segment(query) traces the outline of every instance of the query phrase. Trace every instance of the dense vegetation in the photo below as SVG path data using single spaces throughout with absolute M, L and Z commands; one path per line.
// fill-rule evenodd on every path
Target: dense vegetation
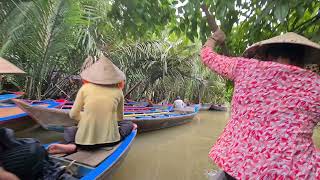
M 232 55 L 240 55 L 249 44 L 277 35 L 284 32 L 293 31 L 303 35 L 316 42 L 320 42 L 320 2 L 312 0 L 259 0 L 218 0 L 205 2 L 196 0 L 161 0 L 155 1 L 144 0 L 0 0 L 0 56 L 10 60 L 27 72 L 27 76 L 11 78 L 11 80 L 23 88 L 29 98 L 49 98 L 63 92 L 72 97 L 79 86 L 74 75 L 78 74 L 82 63 L 87 55 L 98 55 L 104 53 L 127 74 L 125 93 L 134 98 L 138 98 L 145 95 L 159 101 L 165 98 L 171 99 L 177 95 L 193 101 L 212 102 L 223 102 L 230 99 L 233 84 L 212 73 L 200 63 L 198 54 L 202 44 L 211 33 L 205 18 L 200 9 L 202 3 L 206 3 L 209 8 L 227 35 L 227 46 Z

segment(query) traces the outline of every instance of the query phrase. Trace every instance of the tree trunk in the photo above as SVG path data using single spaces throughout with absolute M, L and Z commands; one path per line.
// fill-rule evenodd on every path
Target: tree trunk
M 201 9 L 205 12 L 208 23 L 208 24 L 212 30 L 212 34 L 213 33 L 219 28 L 217 24 L 216 23 L 214 16 L 210 14 L 209 10 L 208 12 L 208 6 L 207 8 L 206 4 L 202 4 Z M 228 50 L 224 42 L 219 46 L 223 49 L 222 50 L 223 54 L 228 56 L 229 54 Z

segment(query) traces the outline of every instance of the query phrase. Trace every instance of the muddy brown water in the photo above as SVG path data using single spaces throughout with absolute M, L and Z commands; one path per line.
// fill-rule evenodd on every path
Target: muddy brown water
M 208 179 L 207 172 L 218 168 L 213 164 L 212 164 L 208 157 L 209 150 L 223 130 L 229 117 L 229 113 L 225 112 L 215 112 L 205 111 L 198 114 L 191 123 L 175 127 L 144 133 L 137 136 L 130 150 L 128 155 L 112 178 L 114 180 L 195 180 Z M 46 143 L 58 140 L 62 138 L 62 134 L 38 129 L 34 131 L 26 133 L 18 133 L 18 136 L 23 137 L 35 137 L 41 140 L 42 143 Z M 320 132 L 318 128 L 315 132 L 314 140 L 318 147 L 320 147 Z

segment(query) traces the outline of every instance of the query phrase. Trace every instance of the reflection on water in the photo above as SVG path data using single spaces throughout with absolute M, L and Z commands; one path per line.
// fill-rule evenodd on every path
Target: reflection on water
M 214 168 L 208 158 L 208 153 L 212 145 L 223 129 L 228 118 L 228 113 L 220 112 L 201 112 L 191 123 L 175 127 L 142 134 L 137 137 L 127 157 L 117 172 L 112 179 L 115 180 L 124 180 L 128 179 L 135 180 L 190 180 L 206 179 L 206 172 Z
M 208 153 L 212 145 L 221 133 L 229 117 L 229 114 L 224 112 L 201 112 L 191 123 L 179 126 L 138 135 L 128 155 L 118 170 L 111 179 L 116 180 L 191 180 L 207 179 L 207 172 L 216 168 L 210 161 L 208 157 Z M 58 133 L 50 132 L 39 129 L 30 133 L 19 133 L 19 137 L 36 137 L 40 139 L 42 143 L 46 143 L 58 140 L 62 138 L 62 134 Z M 314 138 L 318 147 L 320 147 L 320 133 L 318 129 Z

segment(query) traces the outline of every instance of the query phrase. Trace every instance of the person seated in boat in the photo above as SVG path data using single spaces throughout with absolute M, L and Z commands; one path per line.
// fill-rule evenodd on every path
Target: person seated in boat
M 185 107 L 185 102 L 184 104 L 183 100 L 181 100 L 180 96 L 177 96 L 177 97 L 173 104 L 174 104 L 174 108 L 181 109 Z
M 8 128 L 3 128 L 3 126 L 0 130 L 0 180 L 15 180 L 19 179 L 23 180 L 25 179 L 29 180 L 50 179 L 61 179 L 76 180 L 77 178 L 72 177 L 72 175 L 68 173 L 62 164 L 53 161 L 49 158 L 45 148 L 40 143 L 37 139 L 31 138 L 16 138 L 13 130 Z
M 48 152 L 52 154 L 61 153 L 70 153 L 75 152 L 77 147 L 85 149 L 92 149 L 107 146 L 112 146 L 118 143 L 128 135 L 137 126 L 130 121 L 123 121 L 124 101 L 123 91 L 119 87 L 119 83 L 125 80 L 125 74 L 107 58 L 105 56 L 101 55 L 100 59 L 82 71 L 80 75 L 84 82 L 84 83 L 78 92 L 73 106 L 69 114 L 71 118 L 75 119 L 79 121 L 77 128 L 70 128 L 65 130 L 65 139 L 67 144 L 53 144 L 48 148 Z
M 320 75 L 302 68 L 305 60 L 309 54 L 304 53 L 306 49 L 319 52 L 320 46 L 304 37 L 294 33 L 287 33 L 255 44 L 246 50 L 243 57 L 229 57 L 220 55 L 212 50 L 215 46 L 224 42 L 225 36 L 221 30 L 217 30 L 207 41 L 201 51 L 202 62 L 213 71 L 235 82 L 231 118 L 217 141 L 210 151 L 209 156 L 227 175 L 237 179 L 320 179 L 320 152 L 315 146 L 312 140 L 313 131 L 319 121 L 320 108 Z M 249 59 L 256 53 L 261 53 L 262 59 Z

